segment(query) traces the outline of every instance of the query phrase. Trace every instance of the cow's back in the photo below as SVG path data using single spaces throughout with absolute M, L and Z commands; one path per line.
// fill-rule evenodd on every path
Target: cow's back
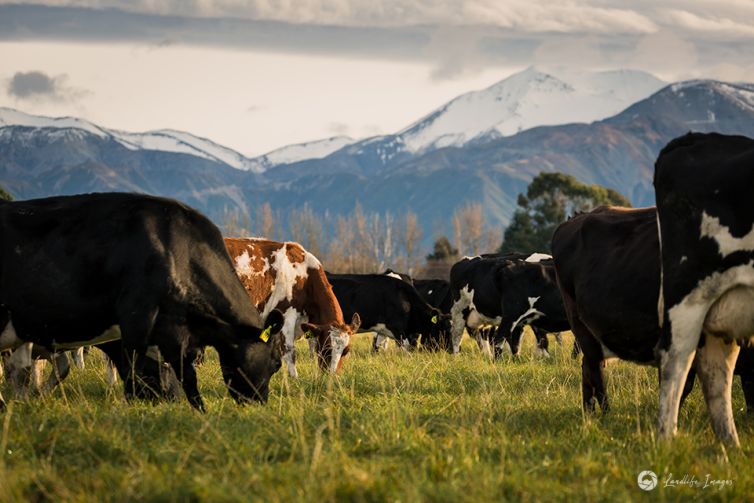
M 38 340 L 85 340 L 98 335 L 117 321 L 116 304 L 126 295 L 154 296 L 160 310 L 179 318 L 193 316 L 222 320 L 232 324 L 261 326 L 258 314 L 243 304 L 244 294 L 225 252 L 219 230 L 203 215 L 176 201 L 143 195 L 116 193 L 103 193 L 14 202 L 0 206 L 0 301 L 11 308 L 14 320 L 34 331 Z

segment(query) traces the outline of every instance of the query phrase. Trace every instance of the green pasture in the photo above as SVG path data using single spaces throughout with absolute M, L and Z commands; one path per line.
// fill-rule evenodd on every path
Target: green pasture
M 6 383 L 1 388 L 10 406 L 0 417 L 0 501 L 387 501 L 391 502 L 588 501 L 700 500 L 747 501 L 754 499 L 754 419 L 746 416 L 738 377 L 734 387 L 735 417 L 743 447 L 741 451 L 726 450 L 715 440 L 698 386 L 685 405 L 679 420 L 681 433 L 672 443 L 656 442 L 657 370 L 619 362 L 607 365 L 612 410 L 606 416 L 585 417 L 581 411 L 580 362 L 570 359 L 571 337 L 561 349 L 551 341 L 552 359 L 535 356 L 531 335 L 527 336 L 520 360 L 486 361 L 469 338 L 464 340 L 462 354 L 407 353 L 392 346 L 383 354 L 371 355 L 369 336 L 359 335 L 339 377 L 320 375 L 302 340 L 298 345 L 300 378 L 293 382 L 282 370 L 273 377 L 268 405 L 239 407 L 226 395 L 214 352 L 198 374 L 208 410 L 204 416 L 190 409 L 187 403 L 126 404 L 121 389 L 107 389 L 103 364 L 93 350 L 84 371 L 74 369 L 66 382 L 50 396 L 14 401 Z M 638 488 L 637 474 L 650 469 L 659 477 L 659 485 L 649 493 Z M 703 488 L 708 480 L 732 482 Z M 665 487 L 669 479 L 682 483 Z

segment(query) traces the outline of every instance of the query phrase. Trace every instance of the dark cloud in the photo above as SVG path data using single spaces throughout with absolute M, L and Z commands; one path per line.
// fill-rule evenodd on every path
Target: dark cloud
M 66 85 L 67 79 L 67 75 L 50 76 L 43 72 L 39 71 L 31 71 L 29 72 L 17 72 L 8 80 L 7 91 L 8 95 L 19 100 L 39 100 L 62 101 L 73 101 L 87 93 L 82 90 L 72 88 Z
M 61 77 L 52 77 L 40 71 L 33 71 L 29 72 L 17 72 L 10 80 L 8 86 L 8 94 L 13 97 L 20 99 L 48 99 L 59 100 L 63 98 L 60 81 Z

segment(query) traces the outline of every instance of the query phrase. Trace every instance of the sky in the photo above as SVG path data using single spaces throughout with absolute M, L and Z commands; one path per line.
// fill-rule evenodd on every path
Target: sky
M 54 0 L 18 3 L 0 0 L 0 105 L 39 115 L 80 117 L 109 128 L 135 132 L 167 128 L 188 131 L 254 157 L 285 145 L 341 135 L 357 138 L 397 132 L 461 93 L 483 88 L 531 65 L 588 71 L 627 68 L 645 70 L 667 81 L 697 78 L 754 82 L 754 0 L 645 1 L 589 0 L 408 0 Z

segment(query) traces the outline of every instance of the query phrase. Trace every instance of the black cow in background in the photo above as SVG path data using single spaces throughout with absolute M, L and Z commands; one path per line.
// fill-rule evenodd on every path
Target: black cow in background
M 605 360 L 614 357 L 639 363 L 656 365 L 655 349 L 660 335 L 657 310 L 660 281 L 660 255 L 655 208 L 632 209 L 612 207 L 600 207 L 589 213 L 581 214 L 560 225 L 554 234 L 552 248 L 562 297 L 572 330 L 583 352 L 582 367 L 582 397 L 585 410 L 594 410 L 596 402 L 606 411 L 609 406 L 603 369 Z M 754 367 L 742 365 L 740 369 L 743 387 L 749 411 L 754 410 Z M 693 374 L 688 379 L 684 397 L 692 390 Z M 745 353 L 748 358 L 754 357 L 754 352 L 748 349 Z
M 119 326 L 122 337 L 119 355 L 110 355 L 124 376 L 127 396 L 151 396 L 162 384 L 148 381 L 148 348 L 155 345 L 182 381 L 183 390 L 192 406 L 204 410 L 193 365 L 197 348 L 212 344 L 219 353 L 224 378 L 233 399 L 267 401 L 269 378 L 281 365 L 280 337 L 276 333 L 283 324 L 280 312 L 268 316 L 267 329 L 250 303 L 228 257 L 220 231 L 203 215 L 177 201 L 135 194 L 105 193 L 0 203 L 0 304 L 9 311 L 17 338 L 52 349 L 90 344 L 111 327 Z
M 443 333 L 450 331 L 450 318 L 425 302 L 412 285 L 402 280 L 383 274 L 337 274 L 327 273 L 327 278 L 331 285 L 345 317 L 350 318 L 357 312 L 361 318 L 360 332 L 375 332 L 382 338 L 391 338 L 404 348 L 417 347 L 419 338 L 434 340 L 443 339 Z M 381 345 L 381 340 L 374 339 L 379 342 L 372 347 L 376 351 Z

